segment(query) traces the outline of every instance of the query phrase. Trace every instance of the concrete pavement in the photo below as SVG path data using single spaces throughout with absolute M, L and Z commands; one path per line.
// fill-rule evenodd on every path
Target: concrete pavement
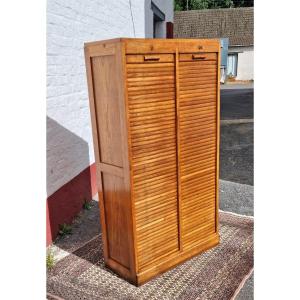
M 225 179 L 220 181 L 220 209 L 246 215 L 253 216 L 254 212 L 253 167 L 253 159 L 254 149 L 253 145 L 254 129 L 253 123 L 254 113 L 253 83 L 248 84 L 231 84 L 221 85 L 221 130 L 220 165 L 220 178 Z M 254 274 L 252 274 L 236 297 L 237 300 L 250 300 L 254 299 Z M 241 184 L 237 182 L 246 183 Z
M 253 119 L 254 115 L 254 103 L 253 99 L 254 95 L 253 89 L 249 88 L 245 89 L 238 89 L 227 89 L 221 90 L 220 96 L 221 100 L 220 102 L 221 110 L 221 120 L 244 119 Z
M 254 189 L 252 185 L 241 184 L 224 180 L 220 180 L 219 187 L 220 203 L 219 205 L 221 210 L 228 211 L 243 215 L 252 216 L 254 215 L 253 198 Z
M 220 148 L 220 178 L 224 180 L 240 183 L 244 184 L 253 185 L 254 181 L 254 173 L 253 162 L 254 148 L 253 144 L 254 138 L 254 127 L 252 122 L 248 123 L 221 125 Z

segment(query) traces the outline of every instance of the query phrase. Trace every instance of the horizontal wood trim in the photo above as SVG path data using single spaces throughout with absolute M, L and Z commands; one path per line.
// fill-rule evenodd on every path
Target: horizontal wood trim
M 103 44 L 101 45 L 94 45 L 87 48 L 86 47 L 86 52 L 89 57 L 104 56 L 111 55 L 115 55 L 115 46 L 116 45 L 112 44 L 107 45 Z
M 161 62 L 159 63 L 166 62 L 174 62 L 174 55 L 172 54 L 140 54 L 138 55 L 126 55 L 126 62 L 129 63 L 146 63 Z
M 102 163 L 98 163 L 100 171 L 104 173 L 108 173 L 119 177 L 124 177 L 124 169 L 120 167 L 111 165 L 110 164 Z
M 190 173 L 187 175 L 182 176 L 181 179 L 184 180 L 188 179 L 196 175 L 198 175 L 205 172 L 209 170 L 215 171 L 215 167 L 214 166 L 203 170 L 199 170 L 192 173 Z
M 160 64 L 159 62 L 153 62 L 150 64 L 145 63 L 141 64 L 127 64 L 126 66 L 128 74 L 129 73 L 133 72 L 140 71 L 144 73 L 149 71 L 153 71 L 158 72 L 165 70 L 169 70 L 169 67 L 174 67 L 174 63 L 169 62 L 169 63 Z
M 196 53 L 189 53 L 179 54 L 179 61 L 203 61 L 212 60 L 216 61 L 217 59 L 217 53 L 207 53 L 200 52 Z
M 176 49 L 178 49 L 179 53 L 192 53 L 201 51 L 202 52 L 219 52 L 219 41 L 211 39 L 175 39 L 121 39 L 125 44 L 126 54 L 136 54 L 143 53 L 147 54 L 160 53 L 176 53 Z

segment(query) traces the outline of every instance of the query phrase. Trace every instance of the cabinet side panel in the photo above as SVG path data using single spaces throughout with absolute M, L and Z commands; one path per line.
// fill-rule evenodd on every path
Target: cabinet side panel
M 130 241 L 129 241 L 127 232 L 126 228 L 128 228 L 127 205 L 125 200 L 127 196 L 125 189 L 124 182 L 123 178 L 119 177 L 109 174 L 103 174 L 102 177 L 104 194 L 103 196 L 106 221 L 107 239 L 108 245 L 108 249 L 110 258 L 118 262 L 128 269 L 130 267 L 129 260 L 130 262 L 129 251 L 128 246 Z
M 98 134 L 100 146 L 100 156 L 101 162 L 112 165 L 121 167 L 123 166 L 122 153 L 122 149 L 119 145 L 121 141 L 120 110 L 118 96 L 118 90 L 116 87 L 116 55 L 106 55 L 104 56 L 98 56 L 92 57 L 92 68 L 96 113 L 98 124 Z
M 122 67 L 122 56 L 120 43 L 112 44 L 103 43 L 98 45 L 85 46 L 85 51 L 88 82 L 94 145 L 97 171 L 97 183 L 99 195 L 99 202 L 103 235 L 104 255 L 106 265 L 130 281 L 135 283 L 136 278 L 134 257 L 132 241 L 132 225 L 129 170 L 126 123 L 126 118 L 124 104 L 124 87 Z

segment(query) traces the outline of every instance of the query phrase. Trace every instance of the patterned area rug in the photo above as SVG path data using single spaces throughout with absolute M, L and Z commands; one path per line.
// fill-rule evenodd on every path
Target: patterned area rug
M 47 283 L 48 299 L 102 299 L 130 299 L 134 300 L 147 299 L 212 299 L 225 300 L 234 298 L 253 269 L 253 218 L 236 215 L 230 213 L 220 212 L 220 231 L 221 241 L 218 246 L 195 257 L 139 287 L 135 287 L 119 277 L 105 267 L 103 258 L 101 236 L 97 236 L 80 248 L 58 262 L 55 266 L 47 275 Z

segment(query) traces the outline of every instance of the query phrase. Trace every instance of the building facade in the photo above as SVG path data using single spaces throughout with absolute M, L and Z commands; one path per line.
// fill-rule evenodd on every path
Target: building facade
M 47 0 L 47 7 L 47 244 L 51 243 L 57 235 L 60 224 L 71 223 L 73 219 L 80 211 L 85 201 L 89 201 L 97 192 L 96 185 L 96 179 L 88 97 L 83 48 L 85 42 L 122 37 L 134 37 L 138 38 L 151 37 L 167 37 L 168 27 L 173 21 L 173 0 L 113 0 L 109 1 L 101 0 L 79 0 L 75 1 L 65 0 Z
M 227 69 L 227 76 L 233 77 L 237 80 L 247 81 L 254 79 L 254 48 L 252 44 L 248 46 L 229 46 L 228 50 Z
M 174 19 L 174 37 L 179 38 L 229 38 L 228 53 L 226 71 L 228 77 L 237 80 L 254 80 L 254 74 L 253 70 L 254 60 L 254 40 L 253 36 L 254 26 L 254 12 L 253 7 L 243 7 L 245 8 L 212 9 L 185 11 L 175 12 Z

